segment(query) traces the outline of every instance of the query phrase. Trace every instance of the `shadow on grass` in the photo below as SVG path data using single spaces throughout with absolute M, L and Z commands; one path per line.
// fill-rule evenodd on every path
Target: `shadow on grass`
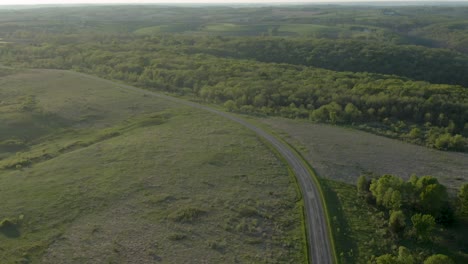
M 434 232 L 432 240 L 426 241 L 420 241 L 411 238 L 407 238 L 401 241 L 401 245 L 402 245 L 413 251 L 419 250 L 425 252 L 429 255 L 436 254 L 443 254 L 448 256 L 456 263 L 468 263 L 468 240 L 466 239 L 468 236 L 468 222 L 460 219 L 451 226 L 447 227 L 446 231 L 438 230 Z
M 8 223 L 3 225 L 0 227 L 0 233 L 1 233 L 7 237 L 10 238 L 16 238 L 20 236 L 20 232 L 16 225 L 12 223 Z
M 336 193 L 332 188 L 327 179 L 319 178 L 320 183 L 324 194 L 332 223 L 333 232 L 339 263 L 357 263 L 356 254 L 358 251 L 358 247 L 354 240 L 350 235 L 351 233 L 351 229 L 346 218 L 342 209 L 342 205 Z

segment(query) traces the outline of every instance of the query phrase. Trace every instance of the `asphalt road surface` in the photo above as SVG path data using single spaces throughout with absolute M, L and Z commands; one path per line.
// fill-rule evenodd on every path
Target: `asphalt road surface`
M 217 110 L 207 106 L 146 90 L 130 86 L 117 83 L 89 75 L 73 72 L 86 78 L 97 79 L 114 84 L 118 88 L 130 90 L 161 98 L 181 104 L 205 110 L 229 119 L 242 125 L 248 128 L 267 141 L 279 152 L 288 163 L 299 183 L 303 198 L 306 221 L 306 225 L 308 245 L 308 251 L 310 263 L 317 264 L 328 264 L 334 263 L 333 254 L 330 238 L 328 235 L 328 227 L 320 194 L 306 165 L 303 160 L 284 143 L 279 140 L 275 137 L 256 126 L 242 119 L 228 113 Z

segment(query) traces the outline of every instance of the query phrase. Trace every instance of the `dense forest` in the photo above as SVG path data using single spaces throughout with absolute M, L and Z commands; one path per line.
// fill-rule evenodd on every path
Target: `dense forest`
M 265 62 L 285 63 L 299 65 L 311 66 L 338 71 L 368 72 L 397 75 L 416 80 L 421 80 L 433 83 L 458 84 L 468 87 L 468 56 L 457 52 L 443 49 L 432 49 L 419 46 L 390 44 L 373 41 L 351 40 L 305 39 L 261 38 L 245 38 L 241 39 L 223 39 L 217 41 L 210 40 L 195 48 L 193 52 L 203 52 L 217 55 L 259 60 Z
M 443 150 L 465 151 L 467 147 L 468 127 L 468 56 L 462 44 L 468 35 L 464 18 L 468 11 L 467 7 L 398 7 L 392 8 L 351 6 L 345 7 L 312 6 L 240 8 L 216 7 L 205 9 L 185 7 L 174 8 L 154 6 L 143 8 L 137 6 L 126 8 L 116 7 L 45 8 L 34 10 L 3 10 L 0 26 L 0 59 L 3 64 L 29 67 L 71 69 L 122 81 L 146 88 L 187 96 L 193 99 L 222 105 L 230 111 L 252 114 L 275 115 L 351 126 L 387 136 Z M 456 36 L 441 39 L 437 32 L 444 32 L 445 36 Z

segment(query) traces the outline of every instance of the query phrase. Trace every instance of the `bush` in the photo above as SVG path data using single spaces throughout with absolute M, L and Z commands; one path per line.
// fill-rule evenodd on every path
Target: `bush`
M 466 148 L 466 140 L 461 135 L 457 135 L 453 136 L 449 133 L 446 133 L 441 135 L 436 139 L 434 144 L 435 148 L 442 150 L 449 150 L 464 151 Z
M 28 158 L 18 157 L 18 158 L 11 161 L 4 165 L 3 164 L 3 169 L 20 169 L 24 167 L 26 167 L 32 164 L 32 161 Z
M 429 215 L 416 214 L 411 217 L 411 219 L 415 233 L 418 239 L 425 240 L 429 240 L 430 236 L 432 232 L 435 227 L 435 220 L 433 216 Z
M 393 211 L 390 216 L 389 223 L 389 227 L 392 232 L 396 234 L 398 234 L 404 231 L 406 225 L 405 222 L 405 217 L 403 212 L 401 211 Z
M 357 189 L 358 195 L 363 196 L 370 192 L 369 191 L 370 184 L 365 175 L 362 175 L 358 178 L 357 183 Z
M 19 222 L 8 219 L 2 219 L 4 220 L 0 221 L 0 233 L 10 238 L 16 238 L 20 236 L 20 232 L 18 228 L 18 223 Z
M 424 264 L 454 264 L 454 263 L 450 258 L 445 255 L 440 254 L 436 254 L 431 256 L 424 261 Z
M 16 226 L 16 223 L 12 221 L 9 219 L 2 219 L 4 220 L 0 221 L 0 229 L 2 229 L 11 228 Z

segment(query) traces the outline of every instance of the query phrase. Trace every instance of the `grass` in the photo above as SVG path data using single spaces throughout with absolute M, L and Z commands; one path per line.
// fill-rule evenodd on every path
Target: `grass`
M 268 118 L 261 121 L 280 133 L 285 139 L 299 150 L 313 167 L 319 176 L 344 182 L 355 184 L 357 177 L 363 173 L 392 174 L 407 178 L 412 174 L 421 175 L 432 175 L 438 177 L 442 183 L 450 188 L 453 192 L 464 182 L 468 181 L 468 172 L 466 164 L 468 164 L 468 154 L 439 151 L 371 134 L 353 129 L 329 125 L 317 124 L 300 120 L 291 120 L 279 118 Z
M 197 208 L 193 208 L 189 207 L 190 208 L 182 208 L 172 213 L 168 216 L 168 218 L 176 222 L 186 223 L 190 223 L 195 221 L 199 219 L 202 215 L 206 214 L 206 211 Z
M 164 33 L 206 34 L 229 35 L 259 35 L 263 33 L 267 33 L 273 26 L 269 25 L 247 25 L 228 23 L 221 23 L 199 24 L 185 24 L 171 24 L 154 26 L 141 28 L 133 32 L 140 35 L 150 35 Z
M 310 36 L 332 35 L 336 35 L 340 32 L 340 28 L 339 27 L 331 26 L 320 25 L 308 24 L 285 24 L 280 26 L 279 31 L 281 33 L 295 33 L 299 35 Z
M 391 243 L 382 233 L 382 228 L 385 228 L 383 215 L 373 208 L 361 202 L 357 196 L 356 190 L 353 185 L 331 180 L 321 179 L 321 184 L 328 206 L 333 228 L 333 233 L 337 248 L 337 252 L 340 263 L 366 263 L 373 255 L 377 256 L 387 253 L 391 248 Z
M 334 231 L 332 228 L 332 224 L 330 216 L 330 209 L 328 205 L 326 197 L 324 193 L 322 185 L 319 180 L 320 180 L 315 171 L 306 160 L 301 152 L 296 149 L 293 145 L 286 141 L 273 130 L 268 126 L 262 123 L 256 125 L 259 126 L 263 129 L 274 135 L 281 141 L 288 146 L 291 150 L 293 152 L 300 158 L 312 177 L 312 181 L 313 180 L 317 188 L 321 198 L 327 224 L 328 230 L 328 235 L 331 240 L 331 244 L 330 244 L 334 263 L 339 261 L 337 254 L 337 249 L 335 245 L 335 241 L 334 237 L 335 237 Z M 259 119 L 249 116 L 250 122 L 258 121 Z M 297 192 L 302 193 L 300 189 L 296 178 L 296 185 L 298 189 Z M 306 232 L 306 227 L 304 222 L 303 225 L 304 232 Z M 306 249 L 308 251 L 308 244 Z M 287 162 L 284 160 L 285 164 Z M 305 220 L 305 214 L 304 217 Z
M 334 232 L 340 263 L 365 263 L 377 256 L 389 253 L 396 254 L 397 250 L 396 244 L 404 246 L 408 248 L 413 252 L 423 252 L 415 256 L 421 264 L 423 259 L 432 254 L 445 254 L 452 258 L 456 263 L 466 263 L 468 260 L 466 237 L 468 236 L 465 223 L 457 223 L 453 226 L 446 228 L 438 227 L 434 234 L 435 238 L 433 242 L 418 242 L 413 237 L 406 236 L 396 242 L 392 238 L 388 230 L 388 217 L 382 212 L 378 210 L 373 206 L 367 204 L 364 199 L 357 195 L 356 186 L 329 179 L 321 179 L 321 183 L 331 214 L 333 220 Z
M 385 32 L 385 30 L 381 28 L 364 25 L 342 25 L 336 26 L 313 24 L 306 23 L 302 24 L 281 24 L 278 31 L 279 35 L 292 36 L 305 36 L 323 38 L 341 38 L 364 39 L 369 39 L 378 38 L 382 36 Z
M 257 24 L 247 25 L 228 23 L 216 23 L 214 24 L 207 24 L 200 28 L 200 31 L 203 32 L 213 34 L 222 35 L 245 36 L 254 36 L 264 34 L 266 34 L 274 27 L 270 25 L 265 25 Z
M 317 124 L 294 120 L 287 120 L 279 118 L 258 119 L 272 129 L 281 133 L 281 137 L 294 146 L 310 163 L 319 174 L 320 183 L 325 198 L 333 232 L 339 263 L 367 263 L 377 256 L 388 253 L 396 254 L 395 242 L 388 231 L 388 217 L 373 206 L 367 204 L 362 198 L 358 197 L 355 184 L 358 175 L 367 172 L 382 173 L 381 169 L 406 172 L 402 175 L 409 175 L 412 170 L 423 169 L 431 175 L 438 173 L 446 177 L 440 177 L 445 184 L 450 183 L 453 191 L 458 187 L 455 183 L 466 181 L 466 163 L 462 161 L 467 158 L 465 154 L 441 152 L 381 137 L 347 128 Z M 432 243 L 421 243 L 408 236 L 396 242 L 415 252 L 424 252 L 418 257 L 421 263 L 424 257 L 437 253 L 447 254 L 458 263 L 464 263 L 468 260 L 466 238 L 468 234 L 464 223 L 457 223 L 448 229 L 440 227 L 434 235 L 435 239 Z M 454 171 L 463 172 L 460 174 L 445 174 Z M 433 169 L 441 166 L 440 170 Z
M 4 87 L 18 88 L 7 97 L 12 101 L 19 96 L 35 96 L 37 110 L 67 122 L 58 127 L 44 125 L 45 132 L 26 140 L 27 148 L 23 149 L 21 154 L 7 153 L 2 162 L 20 157 L 33 157 L 37 154 L 50 154 L 50 158 L 37 160 L 21 167 L 0 170 L 0 198 L 3 202 L 0 218 L 19 223 L 15 237 L 0 233 L 1 254 L 0 263 L 12 263 L 19 261 L 35 263 L 132 262 L 142 263 L 160 261 L 170 263 L 198 262 L 229 263 L 304 262 L 304 235 L 301 225 L 302 213 L 294 181 L 284 164 L 251 132 L 241 126 L 210 113 L 181 106 L 135 92 L 119 89 L 117 85 L 68 72 L 36 70 L 0 78 Z
M 198 30 L 198 25 L 184 24 L 168 24 L 166 25 L 162 25 L 147 27 L 137 29 L 139 30 L 134 31 L 135 34 L 142 35 L 152 35 L 162 33 L 177 33 L 190 32 Z
M 150 35 L 162 33 L 194 33 L 198 34 L 202 33 L 222 35 L 244 36 L 248 35 L 252 36 L 266 34 L 271 34 L 274 28 L 278 29 L 277 34 L 280 36 L 304 36 L 325 37 L 336 38 L 340 37 L 359 38 L 367 38 L 372 37 L 377 34 L 382 34 L 383 30 L 380 28 L 360 25 L 352 26 L 348 25 L 344 26 L 333 26 L 313 24 L 291 24 L 289 23 L 277 25 L 271 24 L 254 24 L 216 23 L 211 23 L 202 25 L 176 24 L 161 25 L 141 28 L 135 31 L 136 34 L 145 35 Z

